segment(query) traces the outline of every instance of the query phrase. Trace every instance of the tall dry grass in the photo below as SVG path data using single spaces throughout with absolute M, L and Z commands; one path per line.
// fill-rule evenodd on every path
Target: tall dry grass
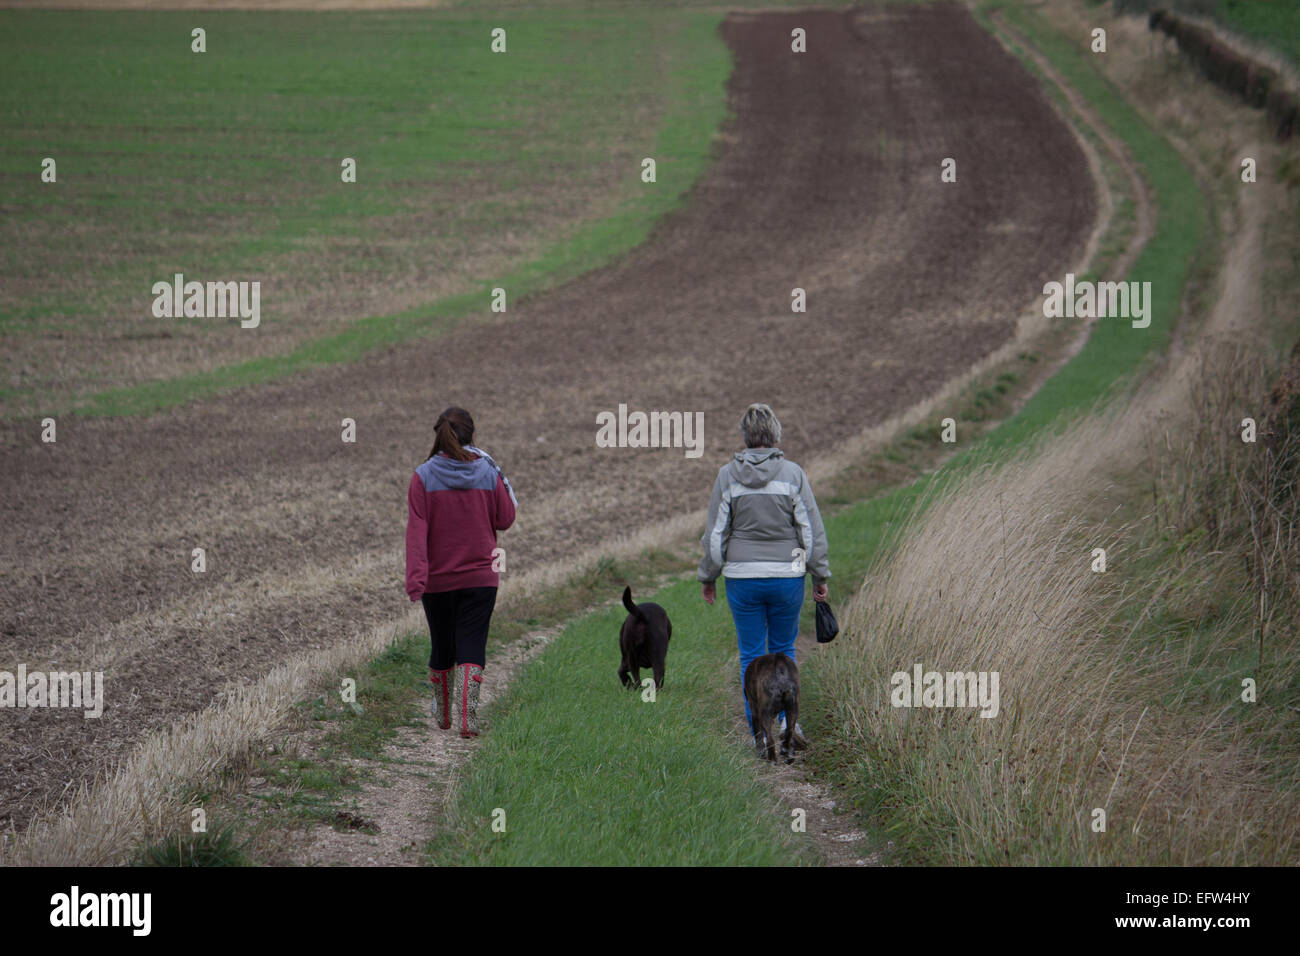
M 1238 556 L 1255 605 L 1252 626 L 1259 642 L 1258 656 L 1262 662 L 1271 630 L 1291 622 L 1300 603 L 1300 494 L 1300 400 L 1300 342 L 1292 354 L 1287 371 L 1271 377 L 1263 359 L 1246 351 L 1239 341 L 1225 339 L 1196 356 L 1190 371 L 1196 412 L 1188 421 L 1163 426 L 1149 448 L 1156 522 L 1179 535 L 1204 534 L 1209 548 Z M 1256 429 L 1256 448 L 1253 454 L 1244 454 L 1242 436 L 1250 420 Z M 1270 395 L 1271 378 L 1278 379 Z
M 975 469 L 940 489 L 842 615 L 848 639 L 833 645 L 811 665 L 829 707 L 840 772 L 906 855 L 927 862 L 1046 864 L 1294 864 L 1300 857 L 1295 701 L 1300 647 L 1294 624 L 1294 572 L 1295 490 L 1283 491 L 1272 450 L 1240 441 L 1242 410 L 1260 407 L 1262 379 L 1239 352 L 1211 345 L 1177 376 L 1177 414 L 1152 414 L 1170 401 L 1170 388 L 1088 418 L 1042 447 L 1001 466 Z M 920 663 L 928 671 L 998 671 L 1001 713 L 988 720 L 972 709 L 897 708 L 890 704 L 891 675 Z M 1262 667 L 1256 657 L 1258 584 L 1270 582 L 1267 600 L 1268 655 Z M 1241 701 L 1243 677 L 1258 681 L 1258 703 Z M 1091 571 L 1093 547 L 1107 551 L 1106 573 Z M 1098 809 L 1105 811 L 1105 832 L 1094 829 Z

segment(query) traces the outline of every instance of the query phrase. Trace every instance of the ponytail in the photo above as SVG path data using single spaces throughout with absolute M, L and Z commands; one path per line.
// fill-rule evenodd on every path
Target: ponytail
M 435 441 L 429 454 L 429 458 L 441 453 L 455 460 L 462 461 L 470 461 L 474 456 L 463 447 L 472 444 L 474 431 L 473 421 L 468 412 L 461 408 L 453 406 L 444 411 L 435 424 Z

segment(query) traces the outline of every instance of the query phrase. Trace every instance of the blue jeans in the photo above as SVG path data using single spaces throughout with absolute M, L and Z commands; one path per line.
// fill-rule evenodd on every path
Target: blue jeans
M 768 653 L 784 654 L 794 660 L 799 618 L 804 596 L 805 577 L 783 578 L 725 578 L 725 593 L 732 612 L 737 634 L 740 658 L 742 699 L 746 669 L 754 659 Z M 745 701 L 746 727 L 753 727 L 748 701 Z

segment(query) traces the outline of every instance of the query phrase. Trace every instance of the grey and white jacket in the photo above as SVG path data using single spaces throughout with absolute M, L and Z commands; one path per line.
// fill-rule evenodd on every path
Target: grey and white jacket
M 815 584 L 830 578 L 826 533 L 807 475 L 798 464 L 786 460 L 780 449 L 748 447 L 719 470 L 710 500 L 702 543 L 705 552 L 697 570 L 697 580 L 711 583 L 720 575 L 730 578 L 789 578 L 811 573 Z

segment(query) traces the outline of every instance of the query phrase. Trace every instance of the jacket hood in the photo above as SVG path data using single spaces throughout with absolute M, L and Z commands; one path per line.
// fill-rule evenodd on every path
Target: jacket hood
M 479 456 L 467 461 L 459 461 L 438 453 L 422 465 L 447 488 L 458 489 L 483 488 L 485 470 L 492 470 L 490 465 Z
M 780 449 L 772 448 L 748 448 L 743 451 L 736 453 L 728 466 L 730 477 L 746 487 L 761 487 L 776 477 L 781 467 L 784 456 Z

